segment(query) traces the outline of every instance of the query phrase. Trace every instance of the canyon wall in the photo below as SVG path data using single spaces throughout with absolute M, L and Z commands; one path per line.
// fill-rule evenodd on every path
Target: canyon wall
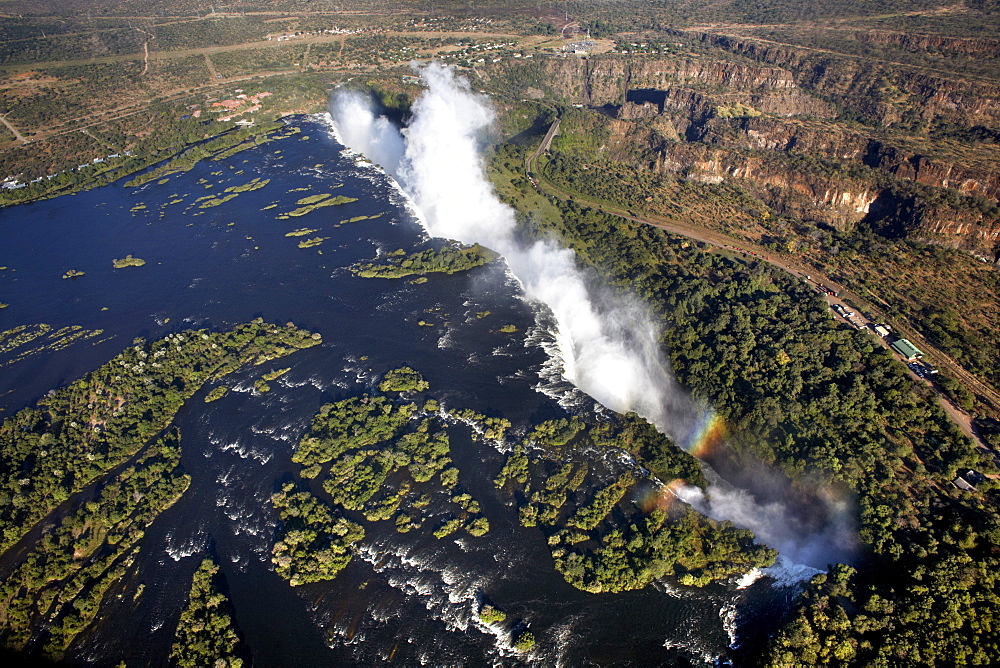
M 619 141 L 611 153 L 646 161 L 650 168 L 705 182 L 733 181 L 779 211 L 843 228 L 866 222 L 888 235 L 905 235 L 968 250 L 984 257 L 995 257 L 1000 243 L 1000 215 L 994 206 L 1000 197 L 1000 144 L 981 143 L 972 151 L 958 141 L 930 139 L 893 130 L 890 126 L 905 117 L 940 118 L 946 116 L 963 128 L 986 122 L 988 128 L 1000 127 L 1000 92 L 984 84 L 907 71 L 883 72 L 881 65 L 843 58 L 821 57 L 806 50 L 704 34 L 697 39 L 727 52 L 714 59 L 693 57 L 628 59 L 617 56 L 556 58 L 545 61 L 543 79 L 551 94 L 568 102 L 599 108 L 618 121 L 635 124 L 636 132 L 615 134 L 628 137 L 631 147 Z M 941 47 L 986 51 L 997 46 L 990 40 L 957 41 Z M 847 107 L 872 119 L 873 125 L 861 125 L 838 118 Z M 891 35 L 876 35 L 871 39 L 892 39 L 909 48 L 918 46 Z M 899 186 L 908 182 L 921 187 L 915 190 Z M 658 131 L 643 132 L 658 120 Z

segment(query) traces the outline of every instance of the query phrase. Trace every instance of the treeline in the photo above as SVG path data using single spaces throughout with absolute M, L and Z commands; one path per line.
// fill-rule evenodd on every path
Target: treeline
M 144 451 L 136 461 L 100 487 L 93 497 L 44 532 L 0 586 L 0 643 L 8 649 L 22 651 L 32 639 L 39 644 L 43 655 L 50 659 L 59 659 L 75 638 L 93 622 L 107 593 L 128 572 L 146 527 L 187 489 L 190 479 L 180 468 L 180 435 L 173 429 Z
M 269 141 L 272 137 L 298 133 L 299 128 L 287 128 L 278 120 L 256 126 L 237 128 L 216 136 L 209 140 L 197 143 L 179 152 L 176 156 L 152 169 L 138 175 L 125 183 L 126 186 L 136 187 L 172 174 L 191 170 L 198 162 L 208 159 L 224 159 L 242 150 L 248 149 Z
M 211 559 L 205 558 L 193 575 L 187 606 L 182 612 L 175 631 L 175 640 L 170 653 L 170 661 L 180 668 L 201 668 L 207 666 L 218 668 L 241 668 L 243 661 L 237 654 L 239 639 L 234 627 L 227 597 L 221 593 L 213 581 L 218 577 L 219 568 Z
M 434 399 L 426 399 L 422 406 L 387 397 L 364 394 L 322 406 L 292 458 L 299 466 L 303 484 L 288 483 L 271 500 L 281 519 L 272 558 L 277 573 L 296 585 L 333 578 L 351 562 L 356 544 L 365 537 L 364 527 L 348 517 L 359 512 L 367 522 L 392 521 L 397 532 L 403 533 L 427 527 L 436 538 L 444 538 L 460 530 L 475 537 L 486 535 L 490 527 L 479 503 L 463 487 L 451 458 L 450 441 L 444 422 L 436 414 L 441 407 Z M 408 366 L 387 371 L 378 385 L 381 392 L 416 394 L 430 387 L 419 373 Z
M 365 532 L 361 526 L 345 518 L 335 516 L 327 505 L 308 492 L 296 490 L 294 483 L 288 483 L 270 499 L 277 512 L 282 523 L 272 550 L 272 561 L 278 574 L 288 580 L 292 586 L 334 578 L 353 558 L 352 546 L 364 538 Z
M 994 620 L 1000 617 L 1000 598 L 996 594 L 1000 537 L 996 484 L 981 478 L 978 492 L 962 492 L 950 483 L 957 473 L 970 469 L 996 472 L 937 405 L 933 393 L 909 380 L 902 367 L 866 335 L 833 322 L 824 303 L 793 278 L 766 265 L 727 256 L 659 231 L 567 203 L 549 202 L 558 215 L 525 217 L 525 230 L 538 234 L 555 232 L 578 250 L 578 255 L 623 289 L 640 294 L 668 326 L 663 341 L 680 381 L 710 402 L 733 427 L 734 446 L 773 464 L 793 478 L 806 474 L 844 483 L 858 495 L 860 536 L 867 553 L 857 572 L 842 567 L 817 578 L 793 619 L 770 648 L 767 660 L 775 665 L 794 663 L 881 665 L 952 662 L 987 663 L 1000 651 Z

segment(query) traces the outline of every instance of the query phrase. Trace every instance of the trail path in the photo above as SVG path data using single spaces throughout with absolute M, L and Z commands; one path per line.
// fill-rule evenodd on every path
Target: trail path
M 24 137 L 18 130 L 15 126 L 14 126 L 0 113 L 0 122 L 5 126 L 14 134 L 15 138 L 23 144 L 27 144 L 29 140 Z
M 864 310 L 876 321 L 890 324 L 894 330 L 902 335 L 905 329 L 882 313 L 867 300 L 861 298 L 815 270 L 794 259 L 781 256 L 744 239 L 675 220 L 647 214 L 640 216 L 625 208 L 588 199 L 576 193 L 569 193 L 546 179 L 534 169 L 537 158 L 548 149 L 558 130 L 559 122 L 558 118 L 552 125 L 538 148 L 525 161 L 525 170 L 532 183 L 542 193 L 566 201 L 571 200 L 591 208 L 635 222 L 660 228 L 672 233 L 714 246 L 732 254 L 740 254 L 771 265 L 804 280 L 806 276 L 812 276 L 812 282 L 825 285 L 839 293 L 838 297 L 823 295 L 829 305 L 838 304 Z M 936 365 L 982 397 L 996 409 L 1000 410 L 1000 395 L 913 331 L 906 337 L 932 359 Z M 939 397 L 946 412 L 959 427 L 983 449 L 988 449 L 972 429 L 970 416 L 960 410 L 939 392 Z M 922 380 L 911 371 L 911 376 L 917 380 Z M 883 346 L 888 346 L 884 340 L 879 339 Z
M 208 53 L 204 53 L 204 59 L 205 63 L 210 75 L 210 80 L 213 82 L 217 82 L 221 78 L 214 66 L 214 64 L 210 57 Z

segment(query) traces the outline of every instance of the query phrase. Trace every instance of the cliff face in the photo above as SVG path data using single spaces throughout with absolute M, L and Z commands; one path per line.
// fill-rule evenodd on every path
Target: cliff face
M 995 170 L 972 169 L 959 165 L 929 158 L 923 155 L 908 153 L 878 141 L 869 141 L 864 164 L 884 170 L 899 177 L 925 185 L 952 189 L 963 193 L 978 195 L 994 200 L 1000 200 L 1000 172 Z
M 723 61 L 711 63 L 692 60 L 626 60 L 615 58 L 585 60 L 572 58 L 549 60 L 547 81 L 555 93 L 575 102 L 594 106 L 619 105 L 618 118 L 634 119 L 657 112 L 668 116 L 679 133 L 689 140 L 748 148 L 797 152 L 831 160 L 845 160 L 863 164 L 924 185 L 942 187 L 1000 200 L 1000 172 L 993 166 L 970 166 L 929 156 L 866 133 L 802 119 L 784 120 L 793 117 L 829 118 L 835 115 L 833 106 L 798 85 L 790 71 L 772 67 L 755 68 Z M 856 64 L 848 68 L 827 66 L 812 68 L 812 83 L 821 82 L 827 90 L 836 89 L 841 96 L 863 98 L 857 103 L 885 121 L 902 116 L 902 111 L 879 100 L 879 96 L 857 91 L 863 85 L 872 86 L 869 73 L 861 72 Z M 1000 110 L 993 98 L 977 97 L 968 100 L 931 85 L 915 76 L 910 83 L 924 93 L 925 101 L 906 109 L 919 108 L 928 115 L 936 104 L 962 108 L 973 113 Z M 780 57 L 794 64 L 801 64 L 801 55 L 786 49 L 773 48 L 767 52 L 772 59 Z
M 797 169 L 795 163 L 779 160 L 761 152 L 743 152 L 690 143 L 662 142 L 655 149 L 656 157 L 652 169 L 673 173 L 688 179 L 708 183 L 735 182 L 778 211 L 797 218 L 820 221 L 844 230 L 863 222 L 889 237 L 908 237 L 968 251 L 994 261 L 1000 259 L 1000 218 L 975 209 L 939 204 L 929 204 L 918 197 L 844 173 Z
M 548 61 L 546 76 L 546 82 L 553 92 L 573 102 L 596 106 L 622 104 L 628 90 L 645 89 L 663 90 L 668 88 L 689 86 L 718 87 L 761 94 L 772 91 L 789 91 L 798 88 L 791 73 L 780 68 L 762 66 L 758 67 L 720 61 L 688 59 L 629 59 L 613 57 L 589 59 L 561 58 Z
M 885 236 L 897 238 L 908 237 L 969 251 L 995 262 L 1000 262 L 1000 219 L 988 217 L 977 211 L 966 209 L 958 209 L 944 205 L 931 205 L 911 195 L 898 193 L 886 190 L 869 207 L 869 212 L 864 221 Z
M 788 121 L 771 117 L 730 119 L 708 118 L 692 132 L 690 124 L 684 128 L 689 139 L 712 144 L 724 144 L 741 148 L 770 150 L 807 155 L 831 161 L 852 163 L 877 169 L 900 178 L 927 186 L 950 189 L 965 194 L 977 195 L 996 201 L 1000 200 L 1000 171 L 991 166 L 969 166 L 938 158 L 931 158 L 921 153 L 903 146 L 893 146 L 885 139 L 871 137 L 861 132 L 803 120 Z
M 925 52 L 934 52 L 948 55 L 971 56 L 979 58 L 1000 58 L 1000 40 L 987 38 L 962 38 L 938 35 L 914 34 L 883 30 L 874 30 L 865 32 L 856 31 L 851 34 L 851 38 L 859 42 L 892 46 L 908 51 L 920 53 Z
M 825 175 L 805 170 L 790 169 L 788 164 L 771 159 L 766 154 L 737 152 L 694 144 L 664 143 L 659 146 L 654 169 L 671 172 L 692 180 L 710 183 L 734 181 L 779 211 L 800 218 L 822 221 L 840 228 L 847 228 L 865 219 L 872 203 L 879 197 L 879 190 L 864 182 L 838 174 Z
M 847 108 L 881 126 L 888 126 L 905 121 L 921 120 L 927 122 L 946 117 L 967 126 L 978 125 L 995 126 L 1000 120 L 1000 88 L 990 83 L 973 82 L 931 73 L 923 69 L 843 57 L 805 49 L 708 33 L 697 36 L 702 43 L 769 65 L 786 69 L 799 86 L 823 97 L 838 99 Z M 882 39 L 906 40 L 886 35 Z M 689 33 L 677 33 L 689 37 Z
M 1000 201 L 1000 147 L 996 163 L 981 159 L 963 163 L 941 155 L 928 157 L 917 142 L 895 141 L 882 133 L 828 120 L 837 114 L 833 105 L 816 94 L 823 90 L 832 99 L 857 98 L 856 105 L 887 123 L 918 108 L 923 115 L 942 108 L 962 109 L 966 122 L 998 112 L 996 100 L 973 86 L 925 76 L 911 76 L 895 101 L 886 101 L 886 91 L 894 88 L 872 65 L 856 62 L 818 62 L 814 54 L 783 47 L 766 47 L 718 36 L 703 36 L 727 49 L 766 62 L 760 67 L 740 62 L 679 59 L 566 58 L 547 61 L 546 83 L 554 93 L 574 102 L 613 110 L 618 123 L 638 124 L 636 132 L 618 128 L 613 134 L 612 155 L 645 160 L 653 168 L 703 182 L 733 181 L 784 213 L 845 228 L 866 221 L 888 234 L 907 234 L 992 257 L 1000 223 L 990 215 L 956 206 L 887 206 L 895 198 L 891 177 Z M 645 135 L 638 127 L 650 127 L 659 122 L 658 130 Z M 920 104 L 902 101 L 919 94 Z

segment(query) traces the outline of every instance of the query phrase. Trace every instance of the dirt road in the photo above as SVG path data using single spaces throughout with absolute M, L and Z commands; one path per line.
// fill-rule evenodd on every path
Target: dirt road
M 15 138 L 23 144 L 28 143 L 28 139 L 27 139 L 19 132 L 17 128 L 10 123 L 3 115 L 0 115 L 0 122 L 5 126 L 14 134 Z

